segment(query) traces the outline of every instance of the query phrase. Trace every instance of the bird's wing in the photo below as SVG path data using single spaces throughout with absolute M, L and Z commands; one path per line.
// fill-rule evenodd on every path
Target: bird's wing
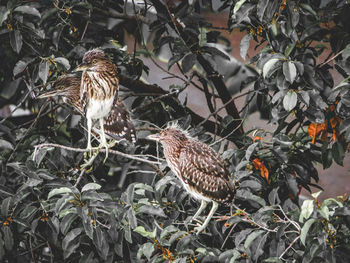
M 86 112 L 88 103 L 89 103 L 88 84 L 88 75 L 86 71 L 83 71 L 82 73 L 80 89 L 80 101 L 81 107 L 84 112 Z
M 134 126 L 130 119 L 129 113 L 120 99 L 116 99 L 111 111 L 108 116 L 104 121 L 104 129 L 107 135 L 118 141 L 126 140 L 135 144 L 136 140 L 136 134 Z
M 220 201 L 228 199 L 233 190 L 233 186 L 230 182 L 230 178 L 229 173 L 225 167 L 224 161 L 220 158 L 214 150 L 208 146 L 196 140 L 193 140 L 185 146 L 182 150 L 179 157 L 180 161 L 180 171 L 183 178 L 189 185 L 215 200 Z

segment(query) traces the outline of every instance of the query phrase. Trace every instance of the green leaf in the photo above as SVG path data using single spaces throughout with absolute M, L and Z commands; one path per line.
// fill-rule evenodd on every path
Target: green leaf
M 311 215 L 313 213 L 314 207 L 314 200 L 304 200 L 304 201 L 301 208 L 301 212 L 299 217 L 299 221 L 302 222 L 305 220 L 303 219 L 308 219 Z
M 250 43 L 251 38 L 252 38 L 250 34 L 246 34 L 242 39 L 240 43 L 240 56 L 245 60 L 247 53 L 249 49 Z
M 144 205 L 137 209 L 137 211 L 140 213 L 144 213 L 147 214 L 161 217 L 166 218 L 168 218 L 167 217 L 164 212 L 162 208 L 160 207 L 156 207 L 149 205 Z
M 8 16 L 10 12 L 10 10 L 9 10 L 4 6 L 0 6 L 0 25 L 1 27 L 3 23 L 6 19 L 7 21 Z
M 265 232 L 264 230 L 259 230 L 255 231 L 249 234 L 246 239 L 244 244 L 244 248 L 247 250 L 250 246 L 251 244 L 257 237 Z
M 266 259 L 265 259 L 261 262 L 272 263 L 282 263 L 283 261 L 277 257 L 271 257 Z
M 152 255 L 154 251 L 154 244 L 148 242 L 142 245 L 141 245 L 137 253 L 137 259 L 141 260 L 141 259 L 143 255 L 150 261 Z
M 328 222 L 329 220 L 329 214 L 330 216 L 329 208 L 327 206 L 323 205 L 319 211 L 322 217 L 324 217 Z
M 85 185 L 84 186 L 81 191 L 82 193 L 86 191 L 93 190 L 99 190 L 101 187 L 102 186 L 96 183 L 89 183 Z
M 283 73 L 287 81 L 292 84 L 295 80 L 297 75 L 297 72 L 296 67 L 293 62 L 288 61 L 283 63 Z
M 255 149 L 259 144 L 259 142 L 256 142 L 252 144 L 247 148 L 245 155 L 246 160 L 249 161 L 251 156 L 255 150 Z
M 14 68 L 13 69 L 13 75 L 15 76 L 24 71 L 28 64 L 28 62 L 21 60 L 19 60 L 16 64 Z
M 198 41 L 199 39 L 199 45 L 200 47 L 204 46 L 207 42 L 207 33 L 209 32 L 206 28 L 202 27 L 199 30 Z
M 311 6 L 307 4 L 301 3 L 300 5 L 301 7 L 309 12 L 316 17 L 317 15 L 317 13 L 313 10 Z
M 53 60 L 58 63 L 64 66 L 66 70 L 69 70 L 70 68 L 71 67 L 69 62 L 66 58 L 62 57 L 56 57 L 58 58 L 54 58 Z
M 300 235 L 300 239 L 303 245 L 305 246 L 305 243 L 308 232 L 313 223 L 317 220 L 312 218 L 305 222 L 304 226 L 302 227 Z
M 318 198 L 318 197 L 323 191 L 322 190 L 315 193 L 312 193 L 311 195 L 314 199 Z
M 73 193 L 71 189 L 67 187 L 59 187 L 61 188 L 56 188 L 50 191 L 48 195 L 48 199 L 49 199 L 56 195 L 60 195 L 68 193 Z
M 295 91 L 291 90 L 290 89 L 284 97 L 283 102 L 283 106 L 285 110 L 289 112 L 290 111 L 294 109 L 297 103 L 297 93 Z
M 138 226 L 132 231 L 136 232 L 145 237 L 152 239 L 152 240 L 155 239 L 156 235 L 156 229 L 155 229 L 151 232 L 147 231 L 143 226 Z
M 289 44 L 288 44 L 286 48 L 285 49 L 285 56 L 288 57 L 289 57 L 290 54 L 293 50 L 296 44 L 297 43 L 293 42 Z
M 42 79 L 43 83 L 46 84 L 49 72 L 49 62 L 46 60 L 42 61 L 41 61 L 39 65 L 39 70 L 38 74 L 40 79 Z
M 263 77 L 266 78 L 270 77 L 275 70 L 280 66 L 280 59 L 278 58 L 272 58 L 265 63 L 263 67 Z
M 134 209 L 132 208 L 134 207 L 130 207 L 127 212 L 127 217 L 130 227 L 133 229 L 137 227 L 137 220 Z
M 28 6 L 20 6 L 16 8 L 15 7 L 14 12 L 20 12 L 22 13 L 31 15 L 36 16 L 40 18 L 41 18 L 41 14 L 40 13 L 36 8 Z
M 13 235 L 13 234 L 9 226 L 2 226 L 2 230 L 4 235 L 4 239 L 5 247 L 8 251 L 12 250 L 14 244 Z
M 246 1 L 247 0 L 239 0 L 235 5 L 233 10 L 233 14 L 235 14 L 241 7 Z
M 19 30 L 15 30 L 10 32 L 10 43 L 13 50 L 18 54 L 20 53 L 22 46 L 23 42 L 22 37 L 22 35 Z

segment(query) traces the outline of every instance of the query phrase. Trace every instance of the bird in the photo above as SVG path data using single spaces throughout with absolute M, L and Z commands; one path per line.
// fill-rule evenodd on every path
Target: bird
M 106 160 L 108 156 L 108 146 L 105 135 L 104 127 L 104 118 L 108 117 L 112 109 L 115 98 L 118 96 L 119 82 L 117 68 L 108 56 L 100 49 L 96 48 L 88 51 L 84 55 L 81 64 L 77 66 L 73 72 L 83 71 L 82 72 L 80 91 L 80 101 L 87 120 L 88 138 L 87 149 L 91 152 L 92 149 L 91 144 L 91 137 L 92 121 L 98 118 L 101 129 L 100 147 L 106 148 Z
M 206 228 L 218 207 L 219 203 L 230 203 L 233 199 L 235 192 L 234 186 L 230 179 L 230 174 L 226 167 L 224 160 L 210 147 L 206 144 L 192 137 L 185 131 L 176 125 L 171 125 L 158 133 L 147 136 L 148 139 L 160 142 L 163 147 L 164 155 L 168 165 L 174 174 L 178 177 L 189 194 L 196 199 L 201 201 L 200 207 L 191 220 L 196 219 L 206 207 L 208 202 L 212 202 L 212 207 L 206 219 L 202 225 L 196 228 L 198 234 Z
M 118 142 L 122 142 L 127 141 L 134 144 L 136 141 L 136 134 L 134 126 L 132 122 L 128 111 L 121 100 L 119 98 L 115 98 L 112 108 L 108 116 L 104 119 L 103 128 L 108 138 L 116 140 Z M 38 96 L 39 99 L 45 98 L 49 98 L 59 96 L 63 97 L 63 101 L 67 104 L 71 105 L 80 115 L 85 116 L 83 108 L 80 97 L 81 95 L 80 91 L 81 83 L 81 76 L 73 74 L 69 74 L 71 75 L 66 75 L 59 78 L 54 82 L 52 90 L 43 93 Z M 100 134 L 101 127 L 98 125 L 94 125 L 93 129 L 96 133 Z

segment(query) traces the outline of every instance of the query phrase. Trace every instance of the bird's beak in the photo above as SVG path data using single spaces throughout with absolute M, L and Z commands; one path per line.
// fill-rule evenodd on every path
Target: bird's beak
M 152 134 L 146 137 L 147 139 L 156 141 L 160 141 L 160 134 Z
M 51 90 L 53 91 L 46 92 L 42 94 L 41 94 L 36 98 L 39 99 L 48 98 L 58 95 L 58 94 L 57 90 Z
M 73 71 L 74 72 L 84 71 L 88 68 L 88 64 L 83 62 L 84 63 L 79 64 Z

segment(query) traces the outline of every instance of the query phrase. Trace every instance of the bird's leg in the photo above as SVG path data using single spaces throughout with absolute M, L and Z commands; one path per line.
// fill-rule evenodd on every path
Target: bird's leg
M 87 118 L 88 133 L 88 137 L 87 150 L 89 150 L 89 154 L 91 158 L 92 155 L 91 139 L 92 120 L 91 118 Z
M 104 130 L 104 119 L 102 118 L 99 119 L 100 124 L 100 128 L 101 132 L 100 137 L 101 135 L 101 146 L 105 148 L 106 149 L 106 153 L 105 157 L 104 162 L 106 161 L 108 157 L 108 153 L 109 145 L 107 143 Z
M 197 220 L 196 219 L 202 212 L 206 207 L 207 206 L 207 202 L 205 200 L 201 200 L 201 204 L 199 209 L 197 210 L 196 214 L 192 217 L 191 221 Z
M 212 208 L 209 213 L 205 221 L 200 227 L 196 227 L 195 230 L 197 231 L 197 235 L 205 229 L 209 223 L 212 217 L 216 211 L 218 207 L 218 203 L 214 201 L 211 203 L 213 203 Z

